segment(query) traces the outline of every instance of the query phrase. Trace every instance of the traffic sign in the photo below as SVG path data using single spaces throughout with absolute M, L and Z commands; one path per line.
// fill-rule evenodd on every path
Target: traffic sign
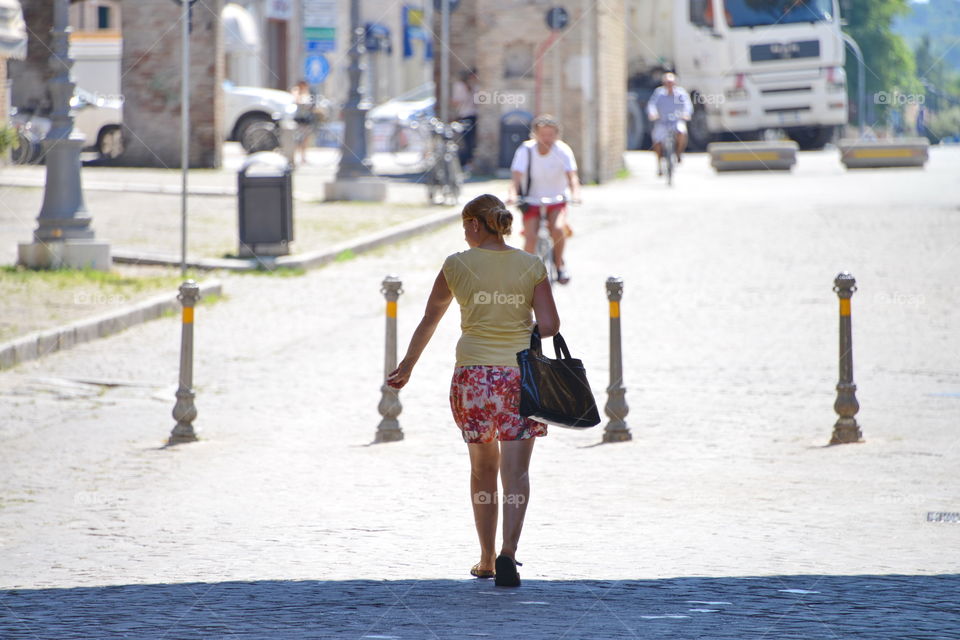
M 330 65 L 326 58 L 322 55 L 317 54 L 315 55 L 308 55 L 305 59 L 304 76 L 308 84 L 314 85 L 322 83 L 326 78 L 330 71 Z
M 560 30 L 567 26 L 569 19 L 569 15 L 565 8 L 561 7 L 553 7 L 546 12 L 546 20 L 548 27 L 552 30 Z

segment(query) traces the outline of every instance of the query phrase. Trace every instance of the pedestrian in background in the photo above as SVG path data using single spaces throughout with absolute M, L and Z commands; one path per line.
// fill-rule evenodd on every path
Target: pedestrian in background
M 306 152 L 310 142 L 310 138 L 315 126 L 317 118 L 314 109 L 314 101 L 308 83 L 301 78 L 291 90 L 297 108 L 294 114 L 294 120 L 297 125 L 297 151 L 299 152 L 302 164 L 307 164 Z
M 529 496 L 528 469 L 536 436 L 546 436 L 547 425 L 519 415 L 520 373 L 515 354 L 529 347 L 534 315 L 542 337 L 554 336 L 559 330 L 559 319 L 544 265 L 538 257 L 507 245 L 503 238 L 511 233 L 513 216 L 496 196 L 485 194 L 470 201 L 462 210 L 462 222 L 468 250 L 448 256 L 437 275 L 422 318 L 398 367 L 388 375 L 387 384 L 399 390 L 407 383 L 416 364 L 452 300 L 456 298 L 461 310 L 461 335 L 456 348 L 456 361 L 449 396 L 453 417 L 468 447 L 471 466 L 470 483 L 474 518 L 480 544 L 480 561 L 471 568 L 470 574 L 479 578 L 494 577 L 498 586 L 519 586 L 516 553 Z M 494 552 L 500 502 L 503 506 L 502 544 L 498 555 Z M 498 472 L 503 485 L 502 500 L 498 493 Z
M 462 168 L 468 172 L 472 170 L 472 161 L 476 144 L 477 102 L 477 95 L 478 79 L 475 68 L 460 72 L 458 81 L 453 84 L 451 95 L 451 100 L 456 119 L 465 127 L 459 143 L 459 159 Z

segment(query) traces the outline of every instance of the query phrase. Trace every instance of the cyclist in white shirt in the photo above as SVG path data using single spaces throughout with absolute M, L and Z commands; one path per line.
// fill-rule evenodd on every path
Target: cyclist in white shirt
M 557 199 L 562 196 L 564 201 L 548 205 L 547 210 L 548 227 L 554 242 L 554 261 L 557 267 L 559 283 L 566 284 L 570 277 L 563 258 L 566 228 L 566 202 L 580 200 L 580 185 L 575 157 L 570 147 L 559 138 L 560 124 L 549 115 L 540 115 L 533 121 L 532 138 L 520 145 L 515 153 L 511 166 L 512 179 L 509 190 L 507 203 L 515 203 L 519 194 L 538 202 L 542 198 Z M 526 251 L 534 254 L 540 221 L 539 206 L 530 206 L 524 211 L 523 218 Z M 528 171 L 529 175 L 529 192 L 525 194 Z
M 663 156 L 663 142 L 667 135 L 675 135 L 676 139 L 675 150 L 676 159 L 679 164 L 687 143 L 687 130 L 686 123 L 691 119 L 693 112 L 693 105 L 688 93 L 681 87 L 676 84 L 676 75 L 668 72 L 662 76 L 662 85 L 654 91 L 647 104 L 647 112 L 649 120 L 653 123 L 651 136 L 658 163 L 658 175 L 662 175 L 661 160 Z

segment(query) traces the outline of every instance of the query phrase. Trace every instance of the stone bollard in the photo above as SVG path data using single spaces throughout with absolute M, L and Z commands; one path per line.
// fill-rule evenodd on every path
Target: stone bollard
M 386 331 L 384 373 L 384 379 L 397 365 L 397 301 L 402 292 L 402 282 L 395 275 L 388 275 L 382 282 L 381 293 L 386 297 Z M 402 410 L 402 405 L 399 398 L 399 390 L 389 386 L 384 382 L 381 387 L 382 396 L 378 406 L 382 419 L 378 425 L 375 442 L 389 442 L 402 440 L 404 436 L 397 419 Z
M 841 272 L 835 279 L 834 291 L 838 294 L 840 305 L 839 344 L 839 381 L 836 387 L 837 397 L 834 406 L 839 418 L 835 424 L 830 445 L 862 442 L 862 433 L 854 416 L 859 411 L 859 404 L 855 396 L 856 386 L 853 381 L 852 337 L 851 316 L 851 298 L 856 289 L 855 277 L 846 272 Z
M 194 309 L 200 297 L 198 284 L 192 280 L 187 280 L 180 286 L 178 299 L 182 305 L 182 331 L 179 385 L 176 395 L 177 400 L 171 416 L 177 421 L 166 444 L 171 445 L 196 441 L 197 437 L 192 424 L 198 414 L 193 401 L 195 396 L 192 386 L 193 370 L 193 331 Z
M 621 278 L 609 277 L 606 282 L 606 290 L 609 303 L 610 327 L 610 383 L 607 389 L 608 399 L 605 408 L 605 413 L 610 419 L 604 431 L 603 442 L 620 442 L 632 440 L 631 433 L 625 421 L 629 409 L 625 399 L 625 389 L 622 382 L 622 355 L 620 313 L 620 303 L 623 291 L 623 282 Z

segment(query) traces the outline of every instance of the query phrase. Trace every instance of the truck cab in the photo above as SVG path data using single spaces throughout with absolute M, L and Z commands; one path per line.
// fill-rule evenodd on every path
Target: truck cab
M 819 148 L 829 141 L 836 129 L 847 122 L 847 101 L 843 43 L 837 0 L 633 0 L 630 15 L 634 27 L 629 48 L 631 71 L 656 77 L 661 70 L 674 70 L 694 101 L 695 113 L 690 126 L 691 142 L 699 147 L 714 139 L 754 139 L 768 129 L 782 129 L 803 148 Z

